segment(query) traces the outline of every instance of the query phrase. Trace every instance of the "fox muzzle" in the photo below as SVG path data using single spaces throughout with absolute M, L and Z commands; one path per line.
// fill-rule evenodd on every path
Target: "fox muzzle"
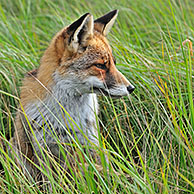
M 130 94 L 134 91 L 135 87 L 131 85 L 129 85 L 128 87 L 127 85 L 127 90 L 129 93 Z

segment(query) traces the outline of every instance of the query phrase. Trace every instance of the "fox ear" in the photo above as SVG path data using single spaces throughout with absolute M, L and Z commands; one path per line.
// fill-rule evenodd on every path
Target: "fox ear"
M 68 27 L 67 30 L 68 34 L 70 34 L 70 36 L 68 42 L 70 49 L 75 52 L 78 50 L 79 45 L 85 46 L 87 40 L 93 36 L 93 30 L 94 26 L 93 17 L 90 13 L 86 13 Z
M 116 19 L 118 14 L 118 10 L 114 10 L 110 12 L 99 18 L 94 21 L 94 26 L 95 30 L 99 31 L 101 33 L 105 36 L 108 34 Z

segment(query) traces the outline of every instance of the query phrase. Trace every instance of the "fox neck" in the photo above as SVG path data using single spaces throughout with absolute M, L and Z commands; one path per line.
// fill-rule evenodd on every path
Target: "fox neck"
M 69 79 L 64 80 L 56 80 L 59 78 L 55 78 L 55 82 L 54 86 L 52 86 L 51 90 L 51 94 L 48 94 L 42 102 L 38 102 L 35 107 L 34 104 L 28 108 L 26 112 L 32 120 L 35 120 L 38 125 L 41 126 L 44 118 L 50 123 L 51 123 L 52 127 L 56 134 L 59 134 L 60 140 L 66 142 L 70 140 L 66 132 L 67 128 L 73 137 L 75 133 L 81 144 L 85 144 L 87 141 L 84 135 L 93 143 L 97 145 L 98 143 L 98 136 L 96 120 L 96 116 L 98 113 L 98 103 L 97 99 L 96 94 L 88 93 L 81 94 L 79 91 L 79 85 Z M 48 126 L 44 125 L 44 128 Z

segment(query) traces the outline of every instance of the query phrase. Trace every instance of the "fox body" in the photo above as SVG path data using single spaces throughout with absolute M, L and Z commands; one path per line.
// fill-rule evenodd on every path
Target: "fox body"
M 115 10 L 94 21 L 92 15 L 88 13 L 79 18 L 79 19 L 56 34 L 42 57 L 40 66 L 38 69 L 28 73 L 23 82 L 21 89 L 21 106 L 17 114 L 16 121 L 16 128 L 12 142 L 13 142 L 18 152 L 28 156 L 32 160 L 38 164 L 34 152 L 40 155 L 40 151 L 37 140 L 42 147 L 47 146 L 53 155 L 58 157 L 59 149 L 56 140 L 56 136 L 60 142 L 66 143 L 71 141 L 70 135 L 77 138 L 82 145 L 93 143 L 98 146 L 98 138 L 96 116 L 98 113 L 98 107 L 97 94 L 103 94 L 115 97 L 119 97 L 127 95 L 135 89 L 124 76 L 117 70 L 112 52 L 107 40 L 106 36 L 113 24 L 119 11 Z M 33 167 L 26 160 L 26 166 L 28 171 L 32 172 Z

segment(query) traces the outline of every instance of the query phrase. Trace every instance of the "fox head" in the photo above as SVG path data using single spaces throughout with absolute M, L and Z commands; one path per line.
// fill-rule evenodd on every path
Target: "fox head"
M 113 97 L 119 97 L 127 95 L 133 91 L 134 87 L 116 67 L 116 62 L 113 56 L 111 48 L 107 41 L 106 36 L 111 28 L 118 14 L 118 10 L 114 10 L 94 21 L 93 16 L 89 13 L 87 13 L 81 17 L 76 21 L 56 34 L 42 58 L 42 65 L 40 67 L 39 72 L 43 71 L 46 72 L 50 71 L 52 73 L 53 81 L 61 87 L 67 87 L 72 90 L 76 91 L 80 94 L 88 93 L 92 93 L 109 95 Z M 46 74 L 42 74 L 45 80 Z M 41 80 L 41 74 L 40 72 L 39 80 Z

